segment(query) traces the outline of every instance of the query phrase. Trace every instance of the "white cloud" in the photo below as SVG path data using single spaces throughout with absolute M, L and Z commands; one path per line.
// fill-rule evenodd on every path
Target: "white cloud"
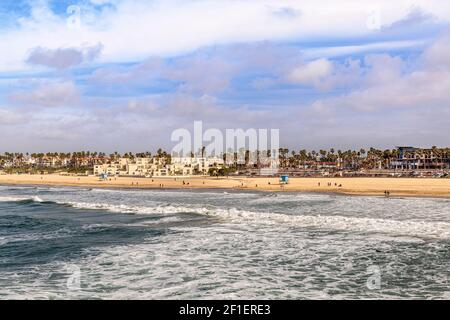
M 413 54 L 406 57 L 384 54 L 367 54 L 362 58 L 350 58 L 345 61 L 322 58 L 322 54 L 338 55 L 427 46 L 423 40 L 393 41 L 363 45 L 328 48 L 307 57 L 314 59 L 308 62 L 297 44 L 291 46 L 268 40 L 281 40 L 291 37 L 300 40 L 317 37 L 364 36 L 372 31 L 362 28 L 366 23 L 361 0 L 346 12 L 346 7 L 340 8 L 334 2 L 326 3 L 329 7 L 306 1 L 300 5 L 295 1 L 247 1 L 243 4 L 235 1 L 157 2 L 117 1 L 117 10 L 107 10 L 94 21 L 84 17 L 81 30 L 68 30 L 64 20 L 45 10 L 34 10 L 32 19 L 21 20 L 21 29 L 0 32 L 0 40 L 11 45 L 0 47 L 0 71 L 15 68 L 26 61 L 30 48 L 43 47 L 38 64 L 62 69 L 79 64 L 79 55 L 64 50 L 72 48 L 79 53 L 88 44 L 104 43 L 101 62 L 116 61 L 123 62 L 145 57 L 140 64 L 104 66 L 93 73 L 49 72 L 50 77 L 69 77 L 57 80 L 38 81 L 31 84 L 4 78 L 11 105 L 0 109 L 0 128 L 6 135 L 2 147 L 11 146 L 30 150 L 36 144 L 45 151 L 84 148 L 115 150 L 141 150 L 149 146 L 167 146 L 171 129 L 190 126 L 194 120 L 204 120 L 207 125 L 220 128 L 251 127 L 282 127 L 282 142 L 293 146 L 360 145 L 368 143 L 388 145 L 403 141 L 441 143 L 450 135 L 448 123 L 450 94 L 450 40 L 444 37 L 427 48 L 418 60 Z M 408 1 L 400 1 L 393 5 L 382 22 L 388 25 L 406 15 Z M 423 9 L 441 17 L 446 13 L 447 5 L 431 1 Z M 185 56 L 165 59 L 165 56 L 204 46 L 208 47 Z M 6 124 L 23 124 L 31 113 L 34 119 L 18 130 Z M 86 86 L 84 98 L 70 77 Z M 259 40 L 263 42 L 223 46 L 219 44 Z M 290 16 L 282 19 L 276 12 L 277 8 Z M 289 15 L 290 7 L 302 12 L 298 15 Z M 130 92 L 138 94 L 133 98 L 123 97 Z M 265 91 L 251 92 L 247 86 Z M 101 99 L 87 95 L 105 94 Z M 83 55 L 83 62 L 93 56 Z M 114 92 L 104 90 L 109 84 Z M 286 103 L 285 96 L 295 102 Z M 286 80 L 293 82 L 286 87 Z M 304 91 L 308 100 L 301 95 Z
M 312 85 L 317 86 L 327 77 L 333 72 L 333 64 L 329 61 L 325 59 L 318 59 L 302 65 L 296 67 L 287 75 L 287 79 L 292 82 L 304 85 Z
M 387 54 L 370 54 L 365 57 L 364 61 L 365 65 L 370 69 L 365 76 L 364 81 L 367 86 L 373 85 L 386 84 L 394 84 L 401 77 L 405 62 L 399 57 L 391 56 Z
M 203 94 L 211 93 L 223 90 L 228 87 L 232 75 L 236 74 L 238 70 L 231 62 L 229 62 L 222 58 L 210 57 L 201 54 L 176 61 L 173 66 L 166 67 L 162 73 L 162 76 L 175 81 L 182 81 L 183 83 L 179 89 L 183 91 L 196 92 Z
M 20 90 L 10 93 L 9 98 L 11 102 L 29 107 L 63 107 L 74 106 L 79 100 L 80 96 L 78 90 L 73 82 L 69 81 L 64 81 L 55 83 L 47 82 L 39 83 L 33 90 Z
M 331 58 L 344 57 L 353 54 L 365 54 L 371 52 L 384 52 L 392 50 L 410 50 L 416 48 L 423 48 L 431 41 L 428 39 L 421 39 L 419 40 L 407 40 L 385 41 L 365 44 L 333 46 L 314 48 L 305 48 L 303 51 L 304 58 L 309 59 L 313 59 L 318 57 L 325 58 Z
M 104 47 L 101 62 L 117 62 L 141 60 L 152 55 L 174 55 L 201 47 L 222 44 L 257 41 L 304 40 L 315 40 L 361 38 L 374 35 L 374 31 L 366 27 L 369 5 L 363 1 L 353 0 L 334 1 L 328 0 L 324 1 L 266 0 L 238 1 L 233 0 L 165 1 L 122 0 L 110 2 L 115 5 L 115 9 L 107 8 L 98 13 L 88 6 L 82 6 L 81 29 L 68 28 L 67 17 L 57 16 L 46 7 L 44 2 L 34 2 L 31 18 L 20 18 L 20 27 L 0 31 L 0 42 L 9 44 L 0 48 L 0 70 L 14 70 L 26 68 L 25 61 L 28 50 L 38 47 L 51 48 L 61 48 L 80 47 L 87 43 L 102 43 Z M 429 14 L 436 17 L 436 23 L 448 23 L 450 19 L 450 3 L 434 0 L 403 0 L 397 1 L 379 0 L 383 24 L 388 26 L 405 18 L 413 5 L 420 7 L 424 15 Z M 293 18 L 282 18 L 273 12 L 280 12 Z M 94 0 L 97 4 L 105 1 Z
M 424 57 L 424 61 L 428 69 L 450 69 L 450 34 L 445 34 L 447 35 L 442 36 L 439 40 L 433 43 L 425 52 Z
M 312 105 L 317 111 L 332 110 L 340 112 L 346 109 L 364 111 L 392 110 L 394 108 L 404 108 L 412 111 L 419 109 L 434 109 L 437 115 L 443 110 L 449 108 L 450 94 L 450 60 L 446 58 L 446 52 L 450 47 L 450 38 L 443 37 L 427 48 L 419 59 L 427 62 L 422 65 L 415 65 L 409 69 L 405 68 L 406 62 L 399 57 L 391 56 L 385 54 L 377 55 L 369 55 L 365 57 L 366 70 L 357 80 L 361 85 L 342 95 L 317 101 Z
M 23 123 L 26 119 L 26 117 L 21 113 L 2 108 L 0 108 L 0 125 L 13 125 Z
M 35 65 L 40 65 L 52 68 L 60 69 L 64 69 L 79 65 L 85 62 L 90 62 L 97 58 L 100 54 L 102 49 L 102 44 L 98 44 L 90 47 L 89 46 L 80 48 L 63 48 L 51 49 L 39 47 L 32 49 L 26 61 L 30 64 Z

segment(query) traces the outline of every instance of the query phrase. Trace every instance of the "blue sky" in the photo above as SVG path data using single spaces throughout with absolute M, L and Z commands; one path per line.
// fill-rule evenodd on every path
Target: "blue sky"
M 281 144 L 292 149 L 381 147 L 391 148 L 397 145 L 448 146 L 450 109 L 450 5 L 440 1 L 335 1 L 245 0 L 150 1 L 136 0 L 3 0 L 0 4 L 0 96 L 0 151 L 60 151 L 81 150 L 126 151 L 153 150 L 159 147 L 171 148 L 170 133 L 180 127 L 192 130 L 193 120 L 202 120 L 205 128 L 280 128 Z

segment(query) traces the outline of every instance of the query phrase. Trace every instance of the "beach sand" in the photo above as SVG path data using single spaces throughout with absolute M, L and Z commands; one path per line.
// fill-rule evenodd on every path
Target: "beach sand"
M 126 177 L 112 177 L 105 181 L 101 181 L 98 177 L 47 175 L 0 175 L 0 184 L 7 185 L 38 185 L 95 187 L 114 188 L 152 188 L 163 189 L 176 188 L 180 189 L 197 188 L 217 188 L 243 190 L 282 191 L 323 192 L 332 192 L 357 195 L 375 195 L 384 196 L 385 190 L 389 191 L 391 196 L 443 197 L 450 198 L 450 179 L 402 178 L 290 178 L 288 184 L 280 185 L 278 178 L 258 177 L 221 177 L 217 178 L 209 177 L 191 177 L 187 178 L 177 177 L 140 178 Z

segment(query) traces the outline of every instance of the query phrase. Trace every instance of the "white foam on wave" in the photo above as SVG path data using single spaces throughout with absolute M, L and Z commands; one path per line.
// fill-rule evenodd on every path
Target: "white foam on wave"
M 38 187 L 36 188 L 40 191 L 57 192 L 73 192 L 88 191 L 92 190 L 90 188 L 72 187 L 64 187 L 60 186 L 58 187 Z
M 5 197 L 0 197 L 0 202 L 15 202 L 29 200 L 33 200 L 32 198 L 28 197 L 21 197 L 7 196 L 3 196 Z
M 24 190 L 35 189 L 38 187 L 30 186 L 12 185 L 0 185 L 0 190 Z
M 189 213 L 218 217 L 231 222 L 245 222 L 265 224 L 281 224 L 309 228 L 314 228 L 328 230 L 363 232 L 386 234 L 398 236 L 406 236 L 422 238 L 433 238 L 437 239 L 450 240 L 450 223 L 438 221 L 399 220 L 359 217 L 338 216 L 324 215 L 292 215 L 277 213 L 257 212 L 228 208 L 184 206 L 165 204 L 156 204 L 153 206 L 133 206 L 120 204 L 77 202 L 57 202 L 60 204 L 67 204 L 75 208 L 97 210 L 105 210 L 116 213 L 141 214 L 166 214 Z M 27 197 L 8 197 L 0 197 L 0 202 L 15 202 L 29 200 L 37 202 L 45 201 L 37 196 Z
M 36 202 L 44 202 L 44 200 L 43 200 L 37 196 L 20 197 L 14 196 L 3 196 L 5 197 L 0 197 L 0 202 L 17 202 L 30 200 Z
M 0 246 L 7 244 L 9 241 L 8 242 L 7 238 L 3 237 L 0 237 Z
M 143 222 L 143 225 L 150 225 L 166 223 L 172 223 L 185 221 L 180 217 L 176 216 L 169 216 L 167 217 L 160 218 L 157 220 L 151 221 L 147 221 Z
M 121 192 L 125 192 L 128 190 L 114 189 L 98 188 L 94 188 L 90 189 L 91 192 L 104 193 L 114 193 Z M 134 189 L 133 191 L 135 191 Z
M 231 195 L 235 197 L 252 197 L 259 196 L 259 193 L 243 192 L 235 192 L 223 191 L 223 189 L 212 190 L 210 189 L 200 189 L 202 190 L 194 189 L 155 189 L 123 189 L 119 188 L 115 189 L 101 188 L 94 188 L 89 191 L 96 193 L 133 193 L 153 195 L 163 195 L 168 197 L 193 196 L 214 196 Z
M 450 223 L 444 222 L 417 221 L 405 220 L 401 221 L 397 220 L 353 217 L 316 215 L 290 215 L 275 213 L 267 213 L 246 211 L 234 209 L 217 209 L 212 213 L 223 218 L 236 221 L 246 221 L 269 224 L 276 224 L 281 223 L 301 227 L 307 227 L 330 230 L 347 231 L 365 232 L 387 234 L 399 236 L 410 236 L 422 238 L 433 238 L 446 240 L 450 240 Z
M 209 209 L 205 208 L 194 208 L 185 206 L 163 205 L 156 205 L 151 207 L 122 205 L 116 204 L 97 203 L 75 202 L 67 202 L 66 204 L 70 205 L 75 208 L 83 209 L 102 210 L 106 210 L 111 212 L 120 213 L 145 214 L 166 214 L 183 213 L 187 213 L 208 214 Z
M 131 206 L 114 204 L 69 202 L 68 204 L 76 208 L 104 210 L 117 213 L 146 214 L 165 214 L 190 213 L 218 217 L 230 222 L 277 225 L 279 224 L 299 227 L 329 230 L 376 233 L 393 235 L 398 236 L 404 236 L 450 240 L 450 223 L 444 222 L 409 220 L 399 220 L 358 217 L 337 216 L 325 215 L 292 215 L 277 213 L 258 212 L 242 210 L 232 208 L 228 209 L 213 207 L 195 207 L 158 204 L 154 206 Z
M 255 204 L 261 204 L 270 203 L 268 204 L 287 202 L 313 202 L 318 201 L 322 202 L 327 201 L 331 201 L 334 195 L 321 194 L 306 194 L 301 193 L 297 194 L 285 194 L 270 193 L 258 198 L 250 200 L 249 202 Z
M 30 198 L 35 202 L 39 202 L 40 203 L 45 201 L 40 198 L 41 197 L 36 196 L 34 196 Z
M 67 237 L 67 236 L 76 232 L 77 231 L 72 229 L 66 228 L 62 228 L 53 231 L 45 232 L 32 232 L 16 234 L 7 235 L 6 237 L 0 237 L 0 246 L 5 245 L 12 242 L 33 241 L 48 240 L 58 239 Z

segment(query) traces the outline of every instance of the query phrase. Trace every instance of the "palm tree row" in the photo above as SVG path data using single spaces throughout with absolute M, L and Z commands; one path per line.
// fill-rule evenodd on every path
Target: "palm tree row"
M 342 167 L 349 168 L 381 168 L 388 167 L 391 162 L 397 160 L 400 152 L 396 149 L 386 149 L 382 150 L 371 147 L 366 151 L 365 149 L 353 150 L 335 150 L 333 147 L 328 150 L 320 149 L 319 151 L 302 149 L 298 151 L 292 150 L 290 153 L 288 148 L 279 148 L 279 163 L 281 167 L 288 168 L 296 168 L 313 163 L 339 163 Z M 118 152 L 111 153 L 108 157 L 104 152 L 79 151 L 81 152 L 63 153 L 54 152 L 42 153 L 14 153 L 6 152 L 0 155 L 0 165 L 9 162 L 21 163 L 30 158 L 40 161 L 47 158 L 56 158 L 60 160 L 69 160 L 77 164 L 82 159 L 95 159 L 99 161 L 114 161 L 120 158 L 126 158 L 130 159 L 139 158 L 152 158 L 152 153 L 147 151 L 135 153 L 129 152 L 122 154 Z M 417 149 L 407 152 L 402 156 L 408 159 L 435 164 L 448 163 L 450 158 L 450 148 L 438 148 L 435 146 L 429 149 Z M 240 150 L 240 154 L 244 155 L 246 165 L 250 161 L 250 157 L 257 160 L 263 153 L 259 151 L 253 152 L 246 150 Z M 170 163 L 171 159 L 171 154 L 159 148 L 154 157 L 166 163 Z M 239 153 L 234 153 L 234 158 L 237 159 Z M 202 148 L 202 154 L 203 156 L 206 148 Z M 270 156 L 270 150 L 266 153 Z

